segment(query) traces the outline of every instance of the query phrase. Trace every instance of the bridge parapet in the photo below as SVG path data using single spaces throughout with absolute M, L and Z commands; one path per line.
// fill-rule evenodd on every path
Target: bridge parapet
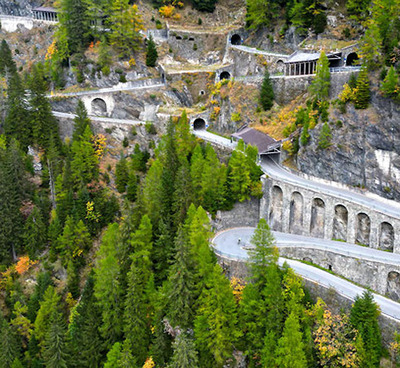
M 400 211 L 398 216 L 384 212 L 366 204 L 362 204 L 352 200 L 314 189 L 293 184 L 277 178 L 263 177 L 263 184 L 264 196 L 261 203 L 260 216 L 266 219 L 273 230 L 326 239 L 344 241 L 400 254 Z

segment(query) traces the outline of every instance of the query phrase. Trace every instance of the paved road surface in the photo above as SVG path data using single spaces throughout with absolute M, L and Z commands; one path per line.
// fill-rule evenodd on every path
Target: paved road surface
M 260 54 L 270 56 L 275 56 L 284 58 L 288 58 L 289 56 L 290 55 L 276 53 L 259 50 L 258 49 L 242 45 L 230 45 L 230 47 L 236 49 L 246 52 L 256 54 Z
M 133 85 L 128 83 L 124 84 L 117 85 L 113 87 L 97 89 L 76 92 L 64 93 L 59 93 L 46 96 L 49 98 L 68 96 L 78 96 L 93 95 L 123 91 L 127 91 L 140 90 L 146 89 L 159 88 L 166 85 L 163 83 L 158 83 L 147 85 L 141 86 Z
M 368 196 L 344 188 L 340 188 L 327 184 L 305 179 L 288 171 L 269 158 L 262 159 L 261 168 L 266 174 L 273 178 L 281 180 L 287 183 L 299 186 L 304 188 L 313 190 L 339 198 L 342 198 L 351 202 L 359 204 L 375 210 L 384 214 L 400 219 L 400 204 L 394 201 L 390 201 L 371 194 L 370 192 Z
M 137 120 L 119 119 L 103 117 L 91 116 L 89 116 L 90 120 L 108 123 L 121 124 L 134 125 L 138 125 L 145 124 L 145 122 Z M 52 112 L 55 117 L 66 118 L 72 119 L 76 117 L 76 115 L 74 114 L 59 112 L 54 111 Z
M 287 262 L 294 271 L 303 278 L 316 282 L 322 286 L 335 288 L 338 293 L 349 299 L 353 300 L 357 295 L 361 295 L 365 289 L 332 274 L 301 262 L 287 259 L 279 257 L 279 265 Z M 248 258 L 247 250 L 243 249 L 243 245 L 249 244 L 249 241 L 254 231 L 254 228 L 235 228 L 218 233 L 214 238 L 212 242 L 216 253 L 233 259 L 244 260 Z M 341 244 L 331 244 L 336 242 L 281 233 L 273 232 L 276 238 L 277 246 L 286 246 L 290 241 L 294 242 L 298 240 L 297 244 L 302 245 L 307 243 L 311 246 L 316 247 L 316 246 L 330 248 L 334 251 L 339 250 L 343 247 L 357 247 L 358 251 L 358 257 L 363 259 L 364 255 L 374 257 L 383 252 L 372 249 L 345 243 Z M 400 304 L 394 301 L 374 293 L 374 298 L 380 307 L 383 314 L 400 321 Z M 389 253 L 386 255 L 391 261 L 400 262 L 400 255 Z M 242 239 L 238 244 L 238 238 Z
M 236 147 L 237 143 L 236 142 L 232 142 L 228 139 L 215 134 L 209 132 L 205 130 L 193 130 L 193 134 L 198 137 L 212 143 L 232 149 Z

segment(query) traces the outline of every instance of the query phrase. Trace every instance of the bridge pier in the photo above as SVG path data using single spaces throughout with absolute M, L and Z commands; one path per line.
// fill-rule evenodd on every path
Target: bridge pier
M 325 225 L 324 234 L 324 238 L 330 240 L 333 238 L 333 225 L 335 213 L 334 212 L 335 204 L 333 199 L 331 198 L 326 198 L 325 201 L 325 218 L 324 227 Z
M 303 235 L 308 235 L 310 231 L 311 225 L 311 220 L 312 202 L 312 198 L 308 196 L 306 196 L 304 202 L 303 224 L 304 226 L 303 231 Z
M 290 204 L 291 198 L 291 194 L 288 190 L 288 188 L 284 187 L 286 188 L 282 188 L 283 192 L 282 215 L 282 232 L 286 233 L 290 232 L 289 228 L 290 218 L 290 210 L 288 211 L 283 209 L 290 209 L 291 203 Z

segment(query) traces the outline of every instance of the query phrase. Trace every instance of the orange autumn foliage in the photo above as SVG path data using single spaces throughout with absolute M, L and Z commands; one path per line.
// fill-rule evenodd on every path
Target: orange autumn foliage
M 24 256 L 20 257 L 16 265 L 15 264 L 15 269 L 18 274 L 21 275 L 28 271 L 32 266 L 38 263 L 38 261 L 34 261 L 30 260 L 29 256 Z

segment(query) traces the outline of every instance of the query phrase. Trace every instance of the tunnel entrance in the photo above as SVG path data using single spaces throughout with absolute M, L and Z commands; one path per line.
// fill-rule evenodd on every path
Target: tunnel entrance
M 107 114 L 107 106 L 104 100 L 100 98 L 95 98 L 91 103 L 91 111 L 92 115 L 97 116 L 106 116 Z
M 206 123 L 204 119 L 198 118 L 194 120 L 193 125 L 193 129 L 196 130 L 205 130 L 206 128 Z
M 271 202 L 269 216 L 269 224 L 272 230 L 277 231 L 282 231 L 283 203 L 283 192 L 281 188 L 277 186 L 273 186 L 271 193 Z
M 356 52 L 353 52 L 349 54 L 346 59 L 346 66 L 350 66 L 357 65 L 359 58 Z
M 226 71 L 223 71 L 220 75 L 220 79 L 221 81 L 226 79 L 230 79 L 231 77 L 230 73 Z
M 242 41 L 241 36 L 238 34 L 234 34 L 233 36 L 232 34 L 231 40 L 231 44 L 234 45 L 241 45 Z

